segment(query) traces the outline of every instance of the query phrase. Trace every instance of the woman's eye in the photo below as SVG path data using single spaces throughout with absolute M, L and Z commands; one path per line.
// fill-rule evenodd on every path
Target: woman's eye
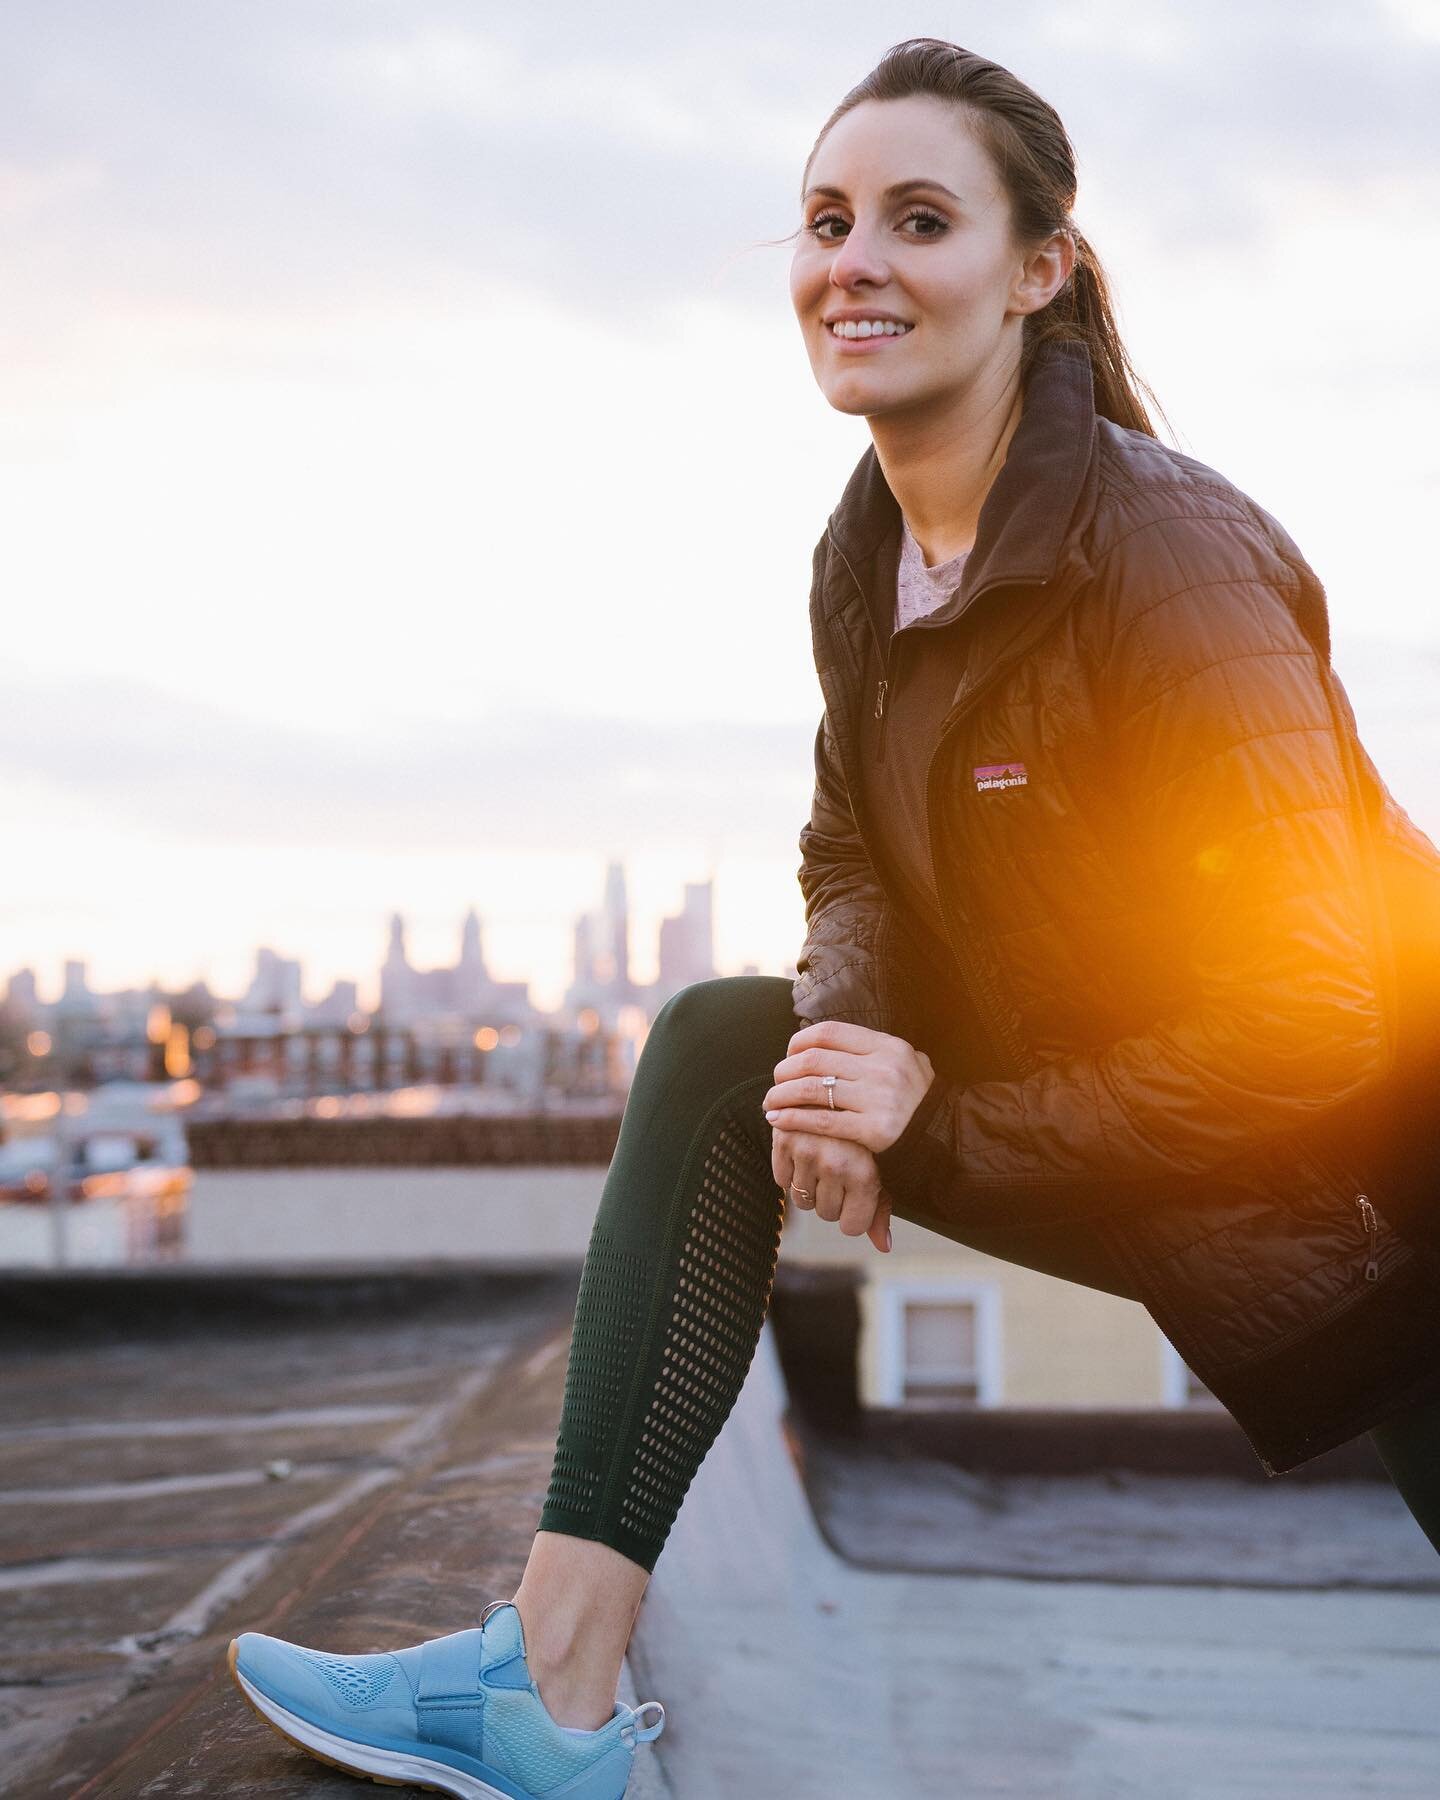
M 831 213 L 822 213 L 809 223 L 806 228 L 813 235 L 826 241 L 831 241 L 821 228 L 828 223 L 844 223 L 839 215 Z
M 927 229 L 914 234 L 921 238 L 938 237 L 948 228 L 948 221 L 942 216 L 927 208 L 914 208 L 902 217 L 901 224 L 907 224 L 913 221 L 921 222 L 936 229 Z M 843 216 L 831 212 L 818 215 L 804 228 L 819 240 L 830 242 L 839 241 L 838 235 L 828 232 L 825 227 L 832 224 L 845 225 Z

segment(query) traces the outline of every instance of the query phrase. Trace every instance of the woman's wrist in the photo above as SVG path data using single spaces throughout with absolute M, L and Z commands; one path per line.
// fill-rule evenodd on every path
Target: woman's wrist
M 899 1196 L 923 1180 L 933 1168 L 934 1143 L 927 1136 L 929 1123 L 954 1085 L 943 1076 L 936 1073 L 900 1135 L 891 1145 L 875 1153 L 876 1164 L 885 1187 Z

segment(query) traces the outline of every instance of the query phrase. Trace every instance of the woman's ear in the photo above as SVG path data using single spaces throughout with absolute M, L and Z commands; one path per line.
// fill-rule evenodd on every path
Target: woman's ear
M 1012 293 L 1016 310 L 1027 313 L 1038 312 L 1050 303 L 1073 271 L 1079 253 L 1073 234 L 1067 231 L 1055 231 L 1047 241 L 1026 257 Z

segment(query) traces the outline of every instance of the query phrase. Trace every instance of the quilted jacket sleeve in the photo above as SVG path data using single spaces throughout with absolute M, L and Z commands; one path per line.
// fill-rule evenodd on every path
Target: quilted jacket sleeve
M 820 719 L 814 746 L 815 781 L 810 816 L 798 837 L 802 860 L 797 875 L 804 899 L 807 935 L 796 965 L 792 1007 L 805 1023 L 840 1020 L 907 1036 L 906 978 L 898 947 L 899 936 L 893 906 L 880 882 L 857 831 L 826 712 Z
M 899 1139 L 876 1158 L 887 1188 L 958 1220 L 1036 1224 L 1123 1210 L 1175 1181 L 1213 1170 L 1379 1081 L 1393 1050 L 1377 974 L 1372 905 L 1338 727 L 1319 658 L 1286 601 L 1300 586 L 1299 572 L 1259 522 L 1170 519 L 1138 528 L 1123 554 L 1112 558 L 1090 611 L 1097 701 L 1110 773 L 1144 867 L 1176 920 L 1176 954 L 1186 960 L 1185 1003 L 1138 1034 L 1048 1062 L 1023 1079 L 956 1086 L 937 1077 Z
M 798 836 L 801 856 L 798 878 L 805 905 L 806 939 L 796 960 L 797 978 L 793 984 L 793 1010 L 805 1024 L 836 1019 L 908 1037 L 907 985 L 896 913 L 858 833 L 828 707 L 819 720 L 814 742 L 814 780 L 810 816 Z M 823 638 L 816 625 L 827 565 L 827 535 L 822 535 L 813 551 L 810 609 L 817 650 L 817 672 Z

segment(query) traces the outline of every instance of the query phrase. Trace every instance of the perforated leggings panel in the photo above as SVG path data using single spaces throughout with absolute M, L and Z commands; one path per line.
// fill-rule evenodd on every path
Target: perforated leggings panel
M 771 1134 L 760 1104 L 799 1021 L 791 1010 L 791 984 L 782 978 L 745 976 L 692 983 L 658 1012 L 641 1053 L 591 1234 L 579 1288 L 555 1459 L 539 1528 L 602 1541 L 652 1571 L 699 1465 L 731 1411 L 751 1364 L 769 1305 L 784 1219 L 785 1199 L 770 1170 Z

